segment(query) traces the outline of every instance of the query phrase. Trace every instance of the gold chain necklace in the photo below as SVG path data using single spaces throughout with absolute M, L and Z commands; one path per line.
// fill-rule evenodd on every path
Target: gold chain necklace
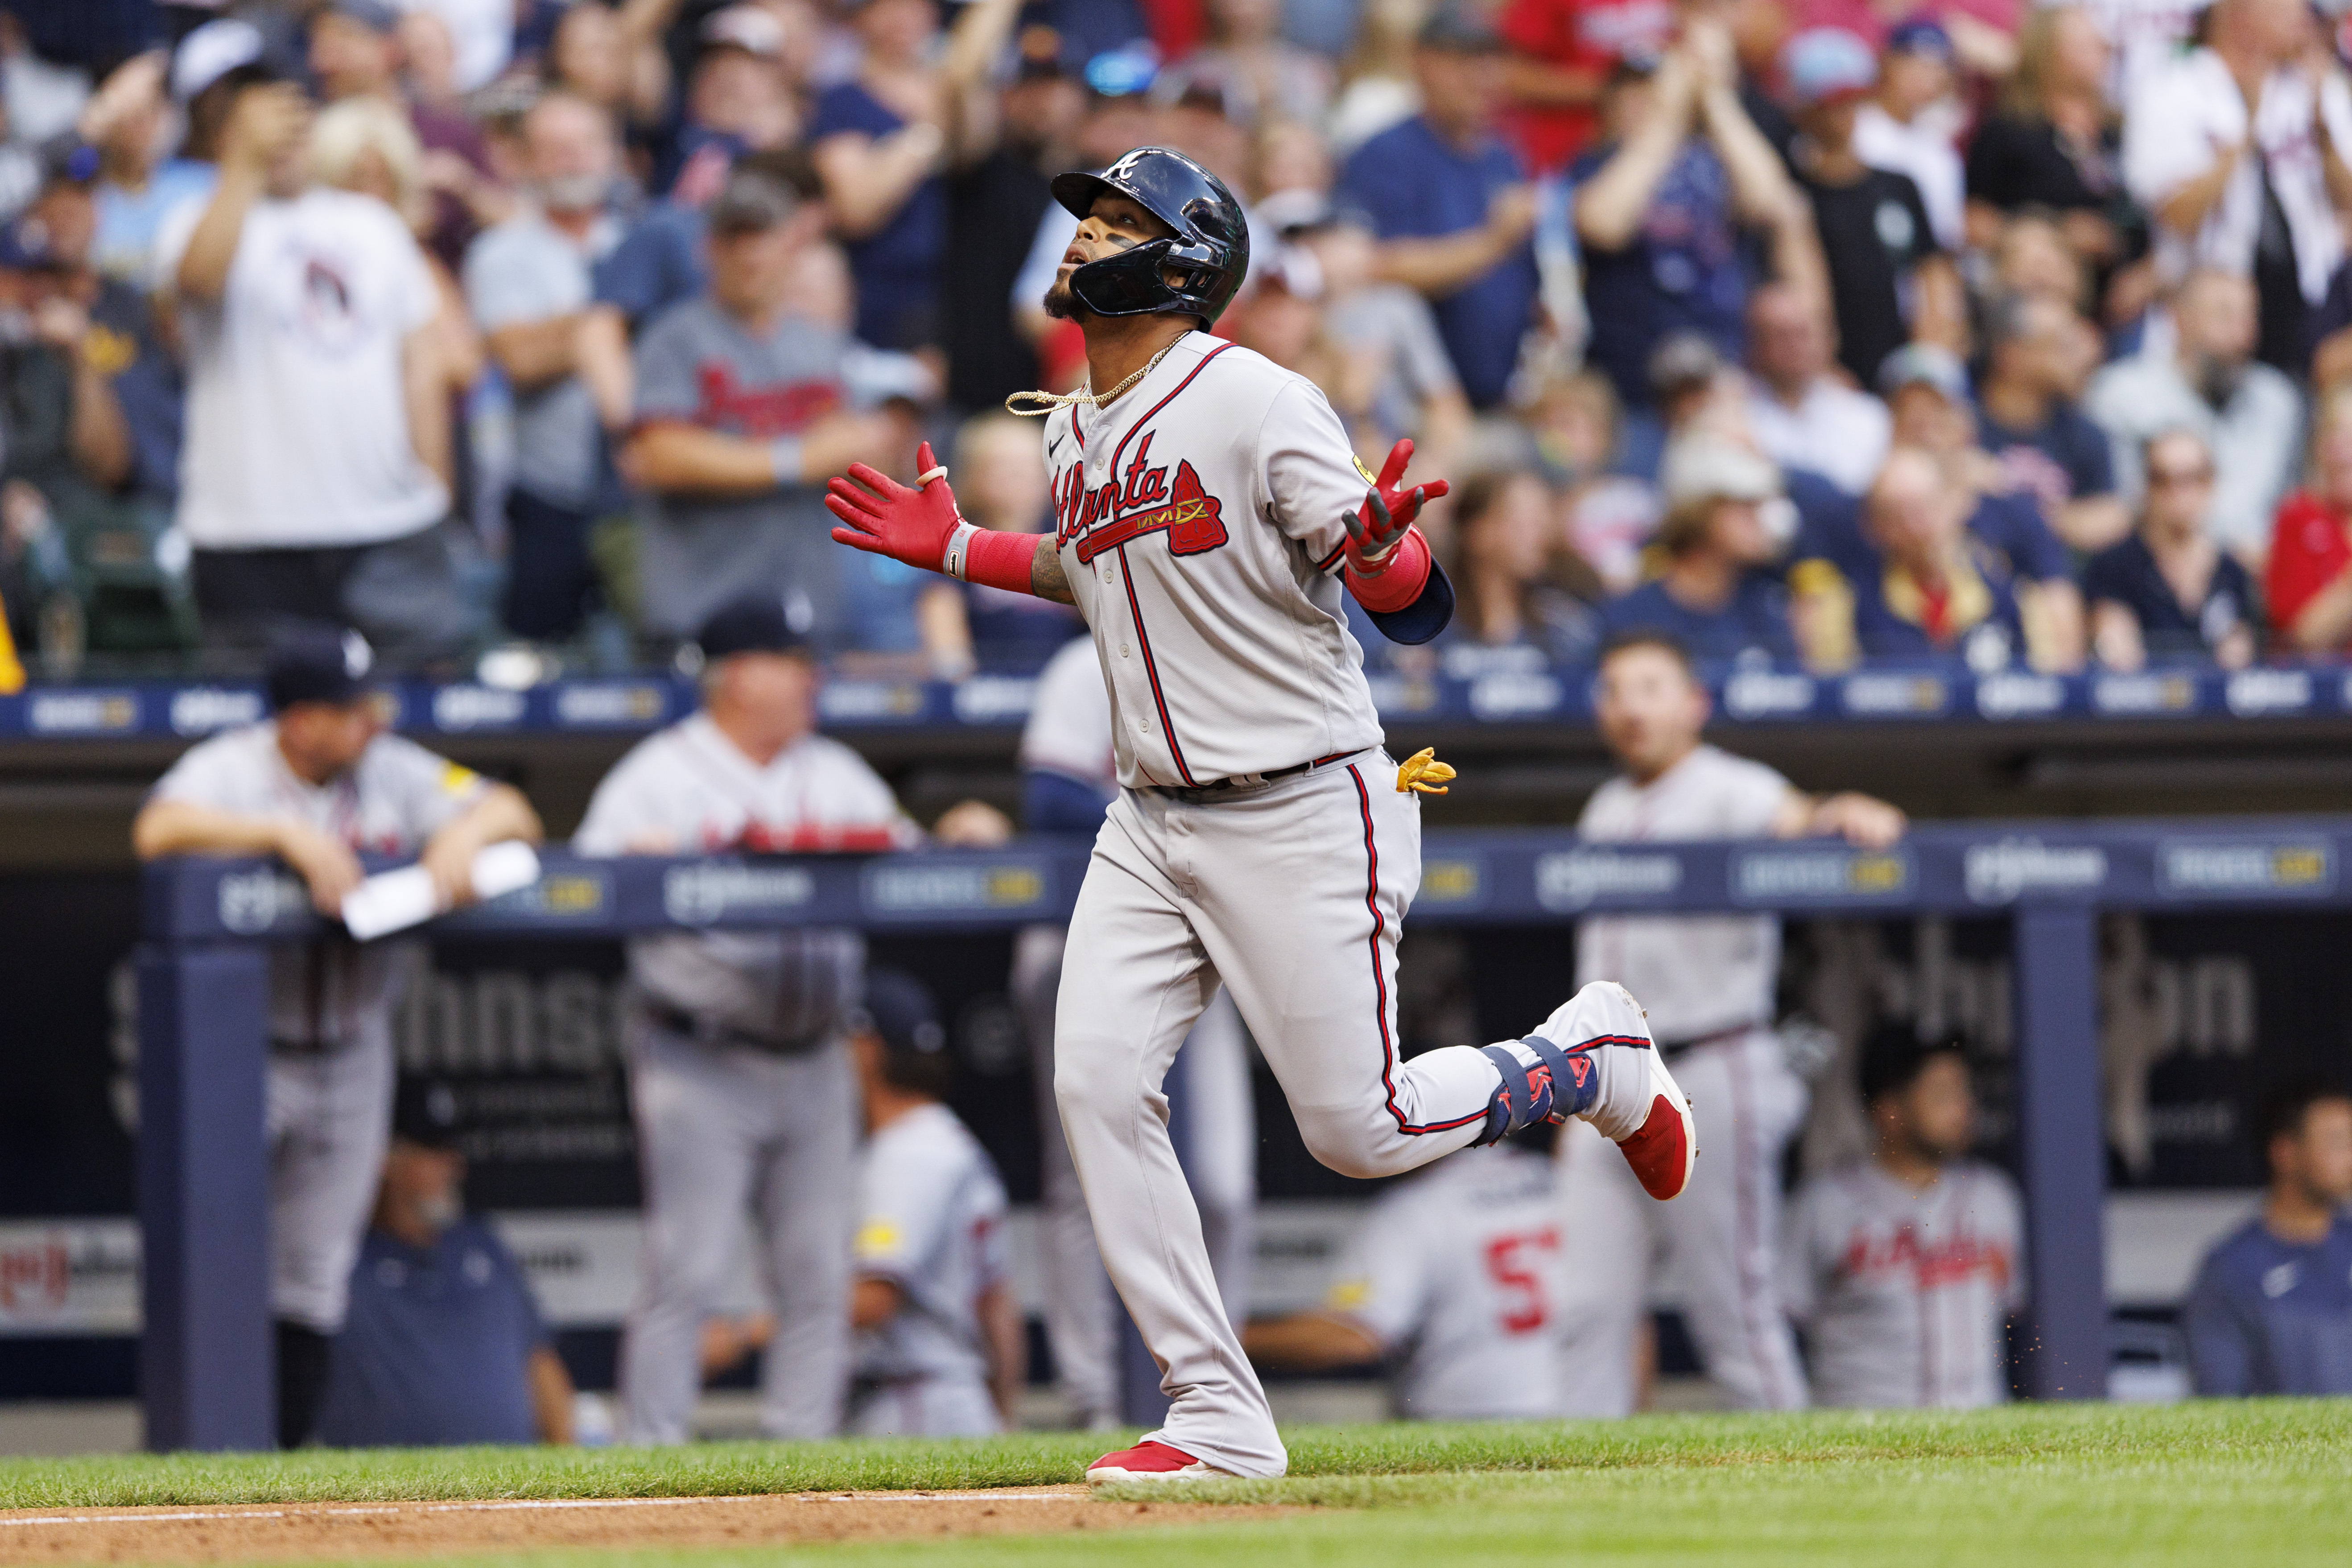
M 1045 417 L 1062 408 L 1082 403 L 1100 406 L 1114 400 L 1154 370 L 1183 337 L 1180 336 L 1163 346 L 1149 362 L 1103 395 L 1097 395 L 1085 385 L 1068 394 L 1055 395 L 1041 391 L 1020 391 L 1007 396 L 1005 403 L 1006 412 L 1021 417 Z M 1024 402 L 1036 405 L 1020 406 Z

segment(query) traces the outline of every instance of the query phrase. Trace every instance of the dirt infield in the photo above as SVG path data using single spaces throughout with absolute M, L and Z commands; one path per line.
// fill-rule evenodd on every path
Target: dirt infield
M 1093 1500 L 1081 1486 L 929 1493 L 820 1493 L 735 1497 L 432 1502 L 320 1503 L 0 1511 L 0 1564 L 131 1563 L 200 1564 L 267 1559 L 420 1558 L 452 1553 L 562 1547 L 758 1546 L 855 1540 L 916 1539 L 999 1533 L 1045 1533 L 1265 1517 L 1287 1509 Z

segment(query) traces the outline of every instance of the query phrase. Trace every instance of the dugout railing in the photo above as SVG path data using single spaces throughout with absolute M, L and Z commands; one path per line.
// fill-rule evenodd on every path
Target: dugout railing
M 1556 830 L 1431 832 L 1412 926 L 1534 926 L 1603 912 L 1753 912 L 1856 918 L 1958 915 L 2007 919 L 2012 956 L 2018 1158 L 2027 1212 L 2026 1385 L 2039 1398 L 2103 1397 L 2108 1353 L 2102 1226 L 2105 1165 L 2097 1025 L 2098 915 L 2112 909 L 2180 913 L 2352 906 L 2342 868 L 2352 850 L 2352 817 L 1928 826 L 1885 851 L 1818 841 L 1597 846 Z M 265 1448 L 275 1432 L 263 1102 L 267 1022 L 266 945 L 320 930 L 302 883 L 276 862 L 180 858 L 147 868 L 139 958 L 139 1212 L 143 1241 L 141 1389 L 152 1449 Z M 879 933 L 980 933 L 1067 918 L 1087 863 L 1085 842 L 1027 839 L 990 852 L 930 851 L 871 857 L 583 860 L 551 851 L 535 887 L 440 921 L 436 935 L 580 941 L 664 930 L 852 925 Z M 1559 993 L 1572 983 L 1563 946 Z

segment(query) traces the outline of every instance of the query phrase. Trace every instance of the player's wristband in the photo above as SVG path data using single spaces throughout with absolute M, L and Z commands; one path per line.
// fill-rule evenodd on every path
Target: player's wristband
M 805 483 L 803 444 L 800 437 L 787 436 L 776 437 L 769 443 L 768 448 L 773 482 L 780 488 Z
M 959 518 L 945 544 L 940 569 L 945 574 L 961 581 L 968 581 L 967 566 L 971 542 L 982 531 L 972 524 Z
M 949 542 L 950 557 L 961 550 L 960 567 L 951 574 L 973 584 L 1000 588 L 1013 593 L 1034 594 L 1033 566 L 1038 551 L 1052 544 L 1048 535 L 994 531 L 961 522 Z
M 1349 591 L 1368 611 L 1391 612 L 1403 609 L 1416 600 L 1429 579 L 1433 559 L 1426 541 L 1416 526 L 1409 529 L 1401 543 L 1386 557 L 1382 569 L 1371 576 L 1360 574 L 1350 563 L 1344 574 Z

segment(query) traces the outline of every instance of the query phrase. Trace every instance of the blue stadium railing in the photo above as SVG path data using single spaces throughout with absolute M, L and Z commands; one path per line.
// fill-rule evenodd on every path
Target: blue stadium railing
M 2100 1397 L 2105 1388 L 2106 1328 L 2101 1217 L 2105 1182 L 2096 1019 L 2097 916 L 2103 910 L 2197 910 L 2352 907 L 2352 817 L 1927 826 L 1883 852 L 1814 841 L 1598 846 L 1556 831 L 1435 832 L 1427 837 L 1414 925 L 1548 925 L 1598 912 L 1773 911 L 1794 915 L 1968 914 L 2010 920 L 2015 978 L 2019 1143 L 2028 1221 L 2030 1388 L 2042 1397 Z M 138 965 L 141 1077 L 140 1208 L 145 1245 L 142 1390 L 151 1447 L 263 1448 L 273 1432 L 262 1089 L 266 1028 L 265 944 L 320 930 L 300 881 L 273 862 L 178 859 L 147 869 Z M 587 861 L 552 853 L 536 887 L 441 922 L 443 934 L 582 940 L 661 930 L 846 924 L 872 930 L 984 932 L 1067 918 L 1087 861 L 1085 843 L 1027 839 L 991 852 L 939 851 L 866 857 Z
M 1948 668 L 1878 668 L 1823 678 L 1791 669 L 1735 668 L 1709 672 L 1721 717 L 1735 723 L 1960 721 L 1997 723 L 2063 719 L 2249 719 L 2352 714 L 2352 666 L 2319 664 L 2269 666 L 2232 672 L 2200 667 L 2061 677 L 2012 670 L 1979 676 Z M 397 727 L 425 738 L 509 733 L 627 733 L 646 731 L 691 710 L 693 684 L 681 677 L 648 674 L 566 679 L 520 691 L 468 683 L 394 682 L 386 688 Z M 260 717 L 265 704 L 257 683 L 151 681 L 34 686 L 0 700 L 0 742 L 108 739 L 188 740 Z M 1591 717 L 1589 681 L 1581 672 L 1526 668 L 1465 678 L 1376 673 L 1370 679 L 1382 715 L 1394 720 L 1537 724 L 1581 722 Z M 984 674 L 959 683 L 834 677 L 822 689 L 822 719 L 835 731 L 1012 727 L 1026 718 L 1036 687 L 1033 677 Z

